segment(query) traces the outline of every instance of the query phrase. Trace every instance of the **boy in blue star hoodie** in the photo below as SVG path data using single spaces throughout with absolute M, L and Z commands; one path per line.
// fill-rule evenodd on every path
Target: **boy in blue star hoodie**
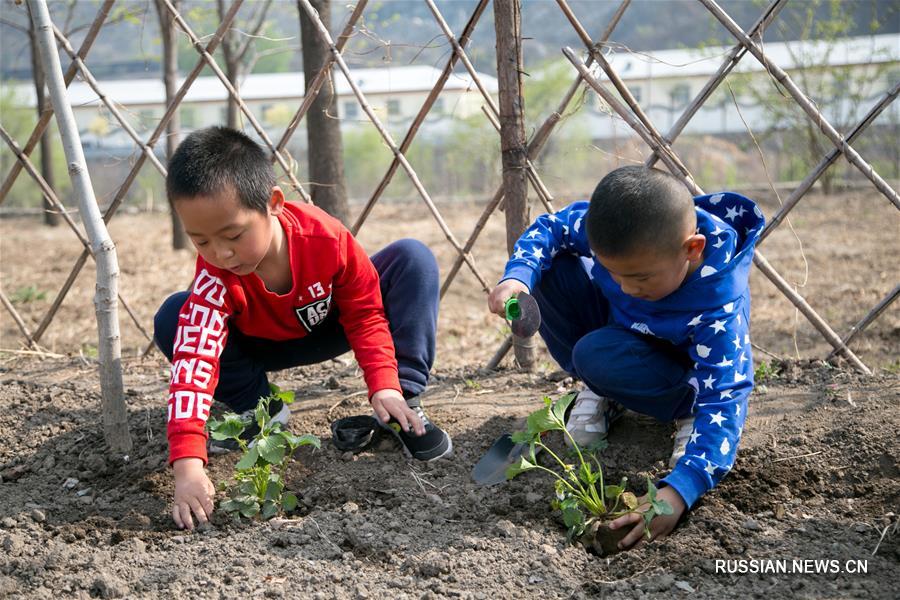
M 550 352 L 563 369 L 584 382 L 586 389 L 578 394 L 566 423 L 576 442 L 588 445 L 606 436 L 610 422 L 625 408 L 676 423 L 675 446 L 669 465 L 672 471 L 659 482 L 659 497 L 673 505 L 674 515 L 655 517 L 650 525 L 651 539 L 667 535 L 700 496 L 714 487 L 732 469 L 754 379 L 749 331 L 750 302 L 749 276 L 756 240 L 765 220 L 753 201 L 729 192 L 693 198 L 677 179 L 661 170 L 630 166 L 614 170 L 601 180 L 589 202 L 576 202 L 559 212 L 540 216 L 518 240 L 501 281 L 489 296 L 489 310 L 503 316 L 505 300 L 525 290 L 536 298 L 543 317 L 540 332 Z M 612 522 L 611 528 L 632 527 L 619 546 L 629 548 L 642 540 L 642 517 L 631 513 Z

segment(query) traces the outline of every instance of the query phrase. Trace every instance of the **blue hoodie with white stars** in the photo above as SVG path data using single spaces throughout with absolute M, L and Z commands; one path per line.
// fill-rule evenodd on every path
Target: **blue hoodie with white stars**
M 746 414 L 748 397 L 753 387 L 753 367 L 749 328 L 750 304 L 749 274 L 756 242 L 764 224 L 764 216 L 753 201 L 738 194 L 728 192 L 694 197 L 699 232 L 707 238 L 703 262 L 673 293 L 657 301 L 646 301 L 625 294 L 603 266 L 593 258 L 584 225 L 589 202 L 577 202 L 556 213 L 541 215 L 518 240 L 502 279 L 517 279 L 532 289 L 560 251 L 591 259 L 590 277 L 610 303 L 610 320 L 622 326 L 667 340 L 688 354 L 695 363 L 688 382 L 697 390 L 692 410 L 695 421 L 684 455 L 661 483 L 671 485 L 682 497 L 689 508 L 726 475 L 733 465 Z

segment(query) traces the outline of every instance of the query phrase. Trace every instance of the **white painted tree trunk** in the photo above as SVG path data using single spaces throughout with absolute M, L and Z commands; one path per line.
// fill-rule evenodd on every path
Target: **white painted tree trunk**
M 127 421 L 127 413 L 123 389 L 117 295 L 119 271 L 115 246 L 109 235 L 97 204 L 87 168 L 74 115 L 69 102 L 53 34 L 49 11 L 45 0 L 28 0 L 47 84 L 62 140 L 71 181 L 96 265 L 96 291 L 94 299 L 99 338 L 98 343 L 100 369 L 101 401 L 105 440 L 114 454 L 125 455 L 133 448 Z

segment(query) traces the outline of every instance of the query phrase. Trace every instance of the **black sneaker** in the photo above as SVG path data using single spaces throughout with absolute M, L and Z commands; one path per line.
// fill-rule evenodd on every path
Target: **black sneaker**
M 272 420 L 280 423 L 285 426 L 290 418 L 291 412 L 288 406 L 280 399 L 276 396 L 270 402 L 268 408 Z M 240 416 L 243 421 L 251 423 L 243 432 L 240 437 L 242 440 L 249 443 L 250 447 L 253 445 L 251 441 L 259 432 L 259 427 L 255 420 L 255 414 L 256 406 L 241 413 Z M 213 454 L 223 454 L 235 451 L 240 449 L 238 442 L 233 439 L 217 440 L 210 438 L 208 444 L 208 453 Z M 277 392 L 277 388 L 274 388 L 273 393 Z
M 418 436 L 412 431 L 408 432 L 403 431 L 399 423 L 393 418 L 386 424 L 382 423 L 380 419 L 375 419 L 381 427 L 392 434 L 400 443 L 405 455 L 422 461 L 432 461 L 449 455 L 453 448 L 451 439 L 449 435 L 430 421 L 425 414 L 417 396 L 406 400 L 407 404 L 420 418 L 425 428 L 425 432 L 422 436 Z

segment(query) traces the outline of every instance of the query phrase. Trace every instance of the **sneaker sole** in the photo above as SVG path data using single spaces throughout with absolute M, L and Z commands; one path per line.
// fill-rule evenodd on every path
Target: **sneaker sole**
M 453 451 L 453 447 L 452 438 L 444 431 L 448 446 L 441 451 L 439 447 L 428 452 L 422 457 L 413 456 L 411 451 L 409 450 L 397 431 L 393 428 L 384 424 L 376 417 L 381 428 L 389 432 L 399 443 L 402 451 L 406 458 L 418 460 L 424 462 L 431 462 L 451 455 Z M 432 456 L 429 455 L 436 452 L 440 452 Z

